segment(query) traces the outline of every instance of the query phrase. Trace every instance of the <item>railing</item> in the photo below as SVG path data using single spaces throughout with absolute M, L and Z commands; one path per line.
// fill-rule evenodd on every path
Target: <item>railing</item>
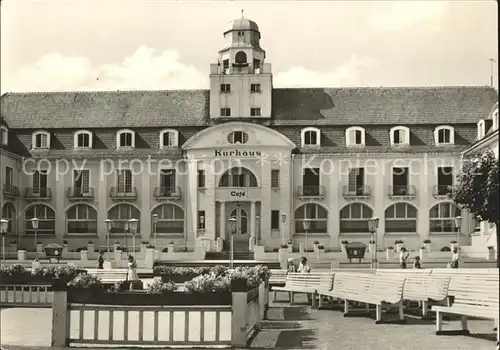
M 416 196 L 416 190 L 415 186 L 411 185 L 396 185 L 394 186 L 389 186 L 389 197 L 392 198 L 412 198 Z
M 136 200 L 137 198 L 137 192 L 136 187 L 130 187 L 126 188 L 118 187 L 112 187 L 110 191 L 110 197 L 115 200 Z
M 94 188 L 89 187 L 86 190 L 82 187 L 69 187 L 67 193 L 67 198 L 70 200 L 93 200 L 94 198 Z
M 448 197 L 448 196 L 453 190 L 454 186 L 446 185 L 435 185 L 433 189 L 433 196 L 436 197 Z
M 26 189 L 25 195 L 25 199 L 30 200 L 50 200 L 52 197 L 51 189 L 49 188 L 41 187 L 43 188 L 35 188 L 31 187 Z
M 12 185 L 8 184 L 4 184 L 3 189 L 3 194 L 8 197 L 19 197 L 19 190 L 17 186 Z
M 317 186 L 303 186 L 299 187 L 299 198 L 318 198 L 322 199 L 325 195 L 325 191 L 324 186 L 319 185 Z
M 15 307 L 44 307 L 51 308 L 53 300 L 51 291 L 49 291 L 51 285 L 33 285 L 7 284 L 0 286 L 0 304 L 4 306 Z
M 156 187 L 154 191 L 154 197 L 157 199 L 180 199 L 181 197 L 181 191 L 180 187 Z
M 353 198 L 369 198 L 371 195 L 371 191 L 370 187 L 362 185 L 363 186 L 358 186 L 354 189 L 350 188 L 350 186 L 344 186 L 343 193 L 344 198 L 348 199 Z

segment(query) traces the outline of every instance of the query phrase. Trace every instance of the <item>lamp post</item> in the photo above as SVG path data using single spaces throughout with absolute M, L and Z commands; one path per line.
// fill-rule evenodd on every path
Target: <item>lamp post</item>
M 107 258 L 109 262 L 110 260 L 110 234 L 113 227 L 113 220 L 109 219 L 107 219 L 105 220 L 106 230 L 107 250 Z
M 371 239 L 374 243 L 374 248 L 372 254 L 371 263 L 371 267 L 372 269 L 376 268 L 377 264 L 377 235 L 376 233 L 378 228 L 379 222 L 379 218 L 377 217 L 372 217 L 368 222 L 369 226 L 369 230 L 371 233 Z
M 457 230 L 457 247 L 461 246 L 460 245 L 460 235 L 462 220 L 463 220 L 462 216 L 458 216 L 456 217 L 455 218 L 455 226 Z
M 156 250 L 156 238 L 157 228 L 158 218 L 158 214 L 154 213 L 152 217 L 153 229 L 153 244 L 155 247 Z
M 205 218 L 202 214 L 199 218 L 200 225 L 200 229 L 204 229 L 205 228 L 204 226 Z
M 310 229 L 310 225 L 311 223 L 309 219 L 304 219 L 303 223 L 303 227 L 305 232 L 305 253 L 307 259 L 308 249 L 308 232 Z
M 37 260 L 38 258 L 37 241 L 37 231 L 39 224 L 39 219 L 35 217 L 31 219 L 32 227 L 34 231 L 35 247 L 36 255 Z
M 133 218 L 128 221 L 128 225 L 129 229 L 132 234 L 132 242 L 133 254 L 135 258 L 135 237 L 137 230 L 138 220 L 134 218 Z
M 5 263 L 5 235 L 6 237 L 9 221 L 5 219 L 0 219 L 0 231 L 2 238 L 2 267 Z
M 237 219 L 237 218 L 233 216 L 229 220 L 231 233 L 230 240 L 230 269 L 233 269 L 233 263 L 234 247 L 233 242 L 234 244 L 234 234 L 236 233 Z
M 281 214 L 282 224 L 283 222 L 282 239 L 282 245 L 285 245 L 286 241 L 285 240 L 285 225 L 287 218 L 287 214 L 283 212 Z
M 260 220 L 261 220 L 260 216 L 257 215 L 255 218 L 256 228 L 256 232 L 255 243 L 259 243 L 260 245 Z

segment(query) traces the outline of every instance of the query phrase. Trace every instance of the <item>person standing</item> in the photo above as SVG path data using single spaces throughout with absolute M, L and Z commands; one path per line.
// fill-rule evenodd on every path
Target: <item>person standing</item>
M 103 269 L 104 260 L 103 255 L 103 251 L 100 251 L 98 256 L 97 263 L 97 269 Z
M 310 273 L 311 270 L 308 264 L 307 263 L 307 258 L 303 257 L 302 257 L 299 265 L 298 272 L 301 273 Z M 312 300 L 311 294 L 309 293 L 307 293 L 308 304 L 311 304 Z
M 421 269 L 422 267 L 420 259 L 420 256 L 415 256 L 413 266 L 414 269 Z
M 409 253 L 406 252 L 406 248 L 402 247 L 401 250 L 399 260 L 400 258 L 400 266 L 402 269 L 406 269 L 406 262 L 408 258 L 409 254 Z
M 455 269 L 459 267 L 459 256 L 458 249 L 456 248 L 454 248 L 452 254 L 451 268 L 455 268 Z
M 134 283 L 139 280 L 137 272 L 137 265 L 135 260 L 133 256 L 129 254 L 128 261 L 128 269 L 127 280 L 130 284 L 129 287 L 131 291 L 134 289 Z

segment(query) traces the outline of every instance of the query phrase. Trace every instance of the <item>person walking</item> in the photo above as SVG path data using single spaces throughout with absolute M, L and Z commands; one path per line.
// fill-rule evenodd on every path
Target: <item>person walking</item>
M 134 283 L 139 280 L 137 272 L 137 265 L 135 260 L 133 256 L 129 254 L 128 261 L 128 269 L 127 280 L 130 284 L 129 285 L 131 292 L 134 288 Z
M 402 269 L 406 269 L 406 262 L 408 258 L 409 254 L 409 253 L 406 252 L 406 248 L 402 247 L 401 250 L 399 260 L 400 258 L 400 266 Z
M 456 248 L 454 248 L 452 254 L 452 260 L 450 264 L 451 266 L 451 268 L 455 268 L 455 269 L 459 267 L 459 256 L 458 249 Z
M 103 251 L 100 251 L 97 259 L 97 269 L 103 269 L 104 260 L 103 255 Z

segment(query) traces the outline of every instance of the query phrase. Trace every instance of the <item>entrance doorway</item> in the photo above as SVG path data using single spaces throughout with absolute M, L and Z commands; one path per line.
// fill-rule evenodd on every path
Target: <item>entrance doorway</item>
M 227 224 L 227 232 L 230 239 L 230 235 L 234 233 L 233 238 L 234 247 L 235 251 L 248 251 L 248 246 L 250 226 L 250 221 L 249 212 L 247 208 L 243 208 L 238 205 L 228 211 Z M 232 217 L 236 219 L 235 226 L 231 221 Z

